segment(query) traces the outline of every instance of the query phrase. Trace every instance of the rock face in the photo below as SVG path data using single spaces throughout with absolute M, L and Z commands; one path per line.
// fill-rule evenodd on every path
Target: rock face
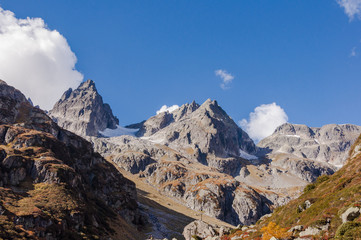
M 82 138 L 56 125 L 42 110 L 33 107 L 19 91 L 1 81 L 0 86 L 0 215 L 0 224 L 2 228 L 0 232 L 0 238 L 8 239 L 27 238 L 65 239 L 102 238 L 109 237 L 114 230 L 108 225 L 109 220 L 120 217 L 130 224 L 141 224 L 143 220 L 138 211 L 135 184 L 125 178 L 109 163 L 93 150 L 92 145 Z
M 361 127 L 356 125 L 348 124 L 339 125 L 333 124 L 326 125 L 320 128 L 311 128 L 305 125 L 292 124 L 286 123 L 277 128 L 273 134 L 259 142 L 257 146 L 263 149 L 263 153 L 276 154 L 282 153 L 291 154 L 298 158 L 304 158 L 321 162 L 326 162 L 338 166 L 342 166 L 345 162 L 348 156 L 348 152 L 351 146 L 355 141 L 361 132 Z
M 333 165 L 329 164 L 325 162 L 320 162 L 313 160 L 303 158 L 299 158 L 280 153 L 281 154 L 276 154 L 270 155 L 270 159 L 272 159 L 271 166 L 287 169 L 288 172 L 296 176 L 305 181 L 310 182 L 314 182 L 319 176 L 324 175 L 330 175 L 334 173 L 338 168 Z
M 81 136 L 99 136 L 99 131 L 105 130 L 106 128 L 115 129 L 119 123 L 119 120 L 114 116 L 110 107 L 108 104 L 103 103 L 102 97 L 98 93 L 95 84 L 92 80 L 88 80 L 82 83 L 78 88 L 74 90 L 70 89 L 66 91 L 58 102 L 54 105 L 53 109 L 49 111 L 49 115 L 59 126 L 77 134 Z
M 142 137 L 156 143 L 164 144 L 181 152 L 182 154 L 191 156 L 201 162 L 206 162 L 208 155 L 224 158 L 231 157 L 240 157 L 240 149 L 249 154 L 255 154 L 257 150 L 253 142 L 246 133 L 241 129 L 236 124 L 218 104 L 217 102 L 209 99 L 200 106 L 194 102 L 182 106 L 178 109 L 170 113 L 164 112 L 152 117 L 144 123 L 137 136 Z

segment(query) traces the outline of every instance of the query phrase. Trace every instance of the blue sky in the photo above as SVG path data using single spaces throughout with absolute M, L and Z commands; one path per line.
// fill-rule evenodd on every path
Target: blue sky
M 109 103 L 123 125 L 138 122 L 151 116 L 163 105 L 178 105 L 195 100 L 200 104 L 208 98 L 216 99 L 236 122 L 246 117 L 259 105 L 275 103 L 283 108 L 287 115 L 289 122 L 306 124 L 310 126 L 319 126 L 330 123 L 351 123 L 361 125 L 361 41 L 361 22 L 357 16 L 351 21 L 337 2 L 328 0 L 260 1 L 254 0 L 250 1 L 178 0 L 161 1 L 151 0 L 137 1 L 133 0 L 111 1 L 80 0 L 74 1 L 0 0 L 0 5 L 3 9 L 13 11 L 17 18 L 36 17 L 42 18 L 50 29 L 55 29 L 66 38 L 77 59 L 76 69 L 83 74 L 85 79 L 93 79 L 105 102 Z M 220 87 L 222 80 L 214 72 L 220 68 L 235 77 L 225 90 Z

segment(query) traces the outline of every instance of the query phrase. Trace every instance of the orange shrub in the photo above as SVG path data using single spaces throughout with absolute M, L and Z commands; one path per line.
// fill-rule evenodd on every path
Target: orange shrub
M 285 228 L 282 228 L 275 223 L 274 222 L 270 222 L 269 224 L 261 229 L 262 234 L 263 232 L 262 239 L 263 240 L 268 240 L 272 238 L 270 237 L 274 237 L 280 239 L 286 238 L 290 236 L 290 235 Z

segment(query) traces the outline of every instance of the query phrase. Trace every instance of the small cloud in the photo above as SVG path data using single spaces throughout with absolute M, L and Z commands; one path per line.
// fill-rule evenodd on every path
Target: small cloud
M 177 105 L 173 105 L 169 107 L 167 105 L 163 105 L 157 112 L 156 110 L 156 114 L 159 114 L 163 112 L 168 112 L 170 113 L 174 111 L 180 107 Z
M 348 16 L 350 21 L 352 21 L 356 15 L 359 18 L 361 18 L 361 0 L 336 0 L 340 7 L 344 8 L 344 11 L 347 16 Z
M 0 7 L 0 78 L 23 92 L 26 96 L 31 98 L 35 105 L 40 105 L 40 107 L 47 110 L 51 109 L 56 101 L 60 98 L 64 91 L 70 88 L 75 88 L 80 84 L 83 79 L 83 75 L 74 68 L 77 61 L 75 54 L 72 51 L 67 41 L 58 31 L 49 29 L 42 18 L 34 18 L 18 19 L 13 12 L 5 10 Z
M 353 47 L 349 56 L 352 57 L 356 57 L 357 55 L 356 51 L 356 47 Z
M 234 78 L 234 76 L 233 76 L 225 70 L 219 69 L 215 71 L 215 75 L 220 77 L 222 80 L 222 81 L 221 85 L 220 85 L 223 90 L 229 89 L 230 88 L 229 86 L 232 82 Z
M 239 122 L 240 126 L 245 130 L 254 141 L 257 142 L 271 135 L 277 127 L 288 121 L 288 117 L 284 110 L 279 106 L 275 102 L 270 104 L 263 104 L 255 108 L 253 113 L 252 111 L 249 116 L 249 120 L 244 119 Z

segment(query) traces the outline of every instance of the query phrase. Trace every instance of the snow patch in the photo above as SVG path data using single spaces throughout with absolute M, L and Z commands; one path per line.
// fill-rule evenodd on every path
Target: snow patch
M 178 109 L 180 107 L 177 105 L 173 105 L 168 107 L 167 105 L 163 105 L 157 112 L 156 110 L 156 114 L 159 114 L 163 112 L 168 112 L 170 113 Z
M 153 143 L 160 144 L 165 140 L 161 138 L 142 137 L 140 139 L 149 141 Z
M 118 125 L 116 129 L 111 129 L 107 128 L 103 131 L 99 131 L 99 133 L 105 137 L 113 137 L 125 135 L 135 136 L 135 133 L 140 130 L 138 129 L 133 129 L 122 127 Z
M 293 137 L 300 138 L 300 136 L 298 135 L 284 135 L 288 137 Z
M 339 169 L 343 167 L 343 164 L 333 164 L 335 167 Z
M 246 152 L 240 149 L 239 152 L 240 150 L 240 157 L 241 157 L 248 160 L 255 160 L 259 158 Z

